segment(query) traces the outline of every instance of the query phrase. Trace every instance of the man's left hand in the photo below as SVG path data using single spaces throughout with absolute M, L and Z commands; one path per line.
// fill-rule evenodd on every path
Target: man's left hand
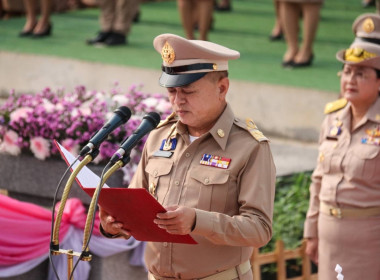
M 170 206 L 166 208 L 167 212 L 165 213 L 161 213 L 157 214 L 157 218 L 154 221 L 160 228 L 165 229 L 168 233 L 175 234 L 184 235 L 189 234 L 192 230 L 196 220 L 196 213 L 195 209 L 183 206 Z

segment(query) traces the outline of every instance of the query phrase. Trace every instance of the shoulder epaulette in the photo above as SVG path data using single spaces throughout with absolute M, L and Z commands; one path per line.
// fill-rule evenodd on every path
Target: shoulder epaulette
M 332 102 L 327 103 L 324 110 L 324 113 L 327 114 L 334 112 L 343 108 L 347 105 L 348 101 L 344 98 L 343 98 L 336 100 Z
M 247 118 L 244 123 L 244 121 L 238 118 L 235 118 L 234 123 L 238 126 L 246 130 L 259 142 L 265 141 L 269 141 L 267 137 L 264 136 L 262 132 L 258 129 L 256 125 L 253 121 L 254 120 Z
M 172 113 L 168 116 L 167 116 L 165 120 L 160 121 L 160 122 L 157 127 L 158 128 L 159 128 L 173 121 L 176 121 L 176 116 L 177 116 L 175 112 Z

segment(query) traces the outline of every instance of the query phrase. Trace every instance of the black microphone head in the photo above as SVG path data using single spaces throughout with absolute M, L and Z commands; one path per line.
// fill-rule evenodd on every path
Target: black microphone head
M 122 106 L 120 107 L 114 111 L 114 113 L 119 115 L 124 121 L 125 122 L 130 119 L 132 112 L 131 114 L 131 110 L 128 107 L 124 106 Z
M 143 117 L 143 119 L 146 119 L 150 121 L 154 126 L 154 128 L 157 127 L 161 120 L 161 118 L 159 114 L 155 112 L 149 112 L 148 114 Z

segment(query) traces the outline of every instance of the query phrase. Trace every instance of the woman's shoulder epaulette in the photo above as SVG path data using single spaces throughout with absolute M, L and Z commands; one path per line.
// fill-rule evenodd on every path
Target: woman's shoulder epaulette
M 167 124 L 177 121 L 177 116 L 175 112 L 172 113 L 168 116 L 167 116 L 165 120 L 160 121 L 160 122 L 157 127 L 158 128 L 165 126 Z
M 235 118 L 234 123 L 236 125 L 246 130 L 259 142 L 265 141 L 269 141 L 267 137 L 264 136 L 262 132 L 258 129 L 256 125 L 252 119 L 248 118 L 244 121 L 238 118 Z
M 343 108 L 347 105 L 348 101 L 346 100 L 348 99 L 342 98 L 339 99 L 332 102 L 327 103 L 324 110 L 324 113 L 327 114 L 337 111 Z

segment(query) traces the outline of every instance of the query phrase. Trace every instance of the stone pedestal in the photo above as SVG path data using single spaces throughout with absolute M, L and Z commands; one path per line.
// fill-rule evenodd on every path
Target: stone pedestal
M 0 154 L 0 189 L 7 190 L 9 196 L 19 200 L 36 204 L 45 207 L 51 208 L 57 185 L 67 167 L 66 163 L 61 159 L 50 159 L 43 161 L 27 155 L 13 156 Z M 91 270 L 89 280 L 106 280 L 123 279 L 136 280 L 147 279 L 147 274 L 144 267 L 140 266 L 130 266 L 129 261 L 130 251 L 126 251 L 106 258 L 101 258 L 94 255 L 91 261 Z M 21 275 L 7 278 L 0 278 L 0 280 L 7 280 L 46 279 L 48 268 L 51 263 L 47 260 L 30 271 Z M 84 205 L 89 205 L 92 199 L 74 182 L 70 192 L 69 197 L 75 197 L 80 198 Z M 121 187 L 123 174 L 122 171 L 117 171 L 107 180 L 107 184 L 111 187 Z M 100 176 L 104 166 L 90 164 L 88 167 L 94 172 Z M 59 201 L 67 181 L 69 173 L 63 180 L 58 196 L 57 201 Z
M 59 181 L 67 168 L 67 165 L 63 159 L 55 159 L 39 160 L 32 156 L 26 155 L 15 156 L 0 154 L 0 189 L 4 189 L 8 191 L 9 196 L 19 200 L 29 202 L 46 207 L 52 207 L 53 200 Z M 69 197 L 75 197 L 80 198 L 85 205 L 90 205 L 91 199 L 79 186 L 75 181 L 70 189 Z M 122 187 L 122 181 L 123 173 L 119 170 L 112 175 L 106 182 L 110 187 Z M 90 163 L 88 167 L 95 173 L 100 176 L 104 166 L 97 165 Z M 71 173 L 68 172 L 62 182 L 60 189 L 58 193 L 57 200 L 61 199 L 62 192 Z

